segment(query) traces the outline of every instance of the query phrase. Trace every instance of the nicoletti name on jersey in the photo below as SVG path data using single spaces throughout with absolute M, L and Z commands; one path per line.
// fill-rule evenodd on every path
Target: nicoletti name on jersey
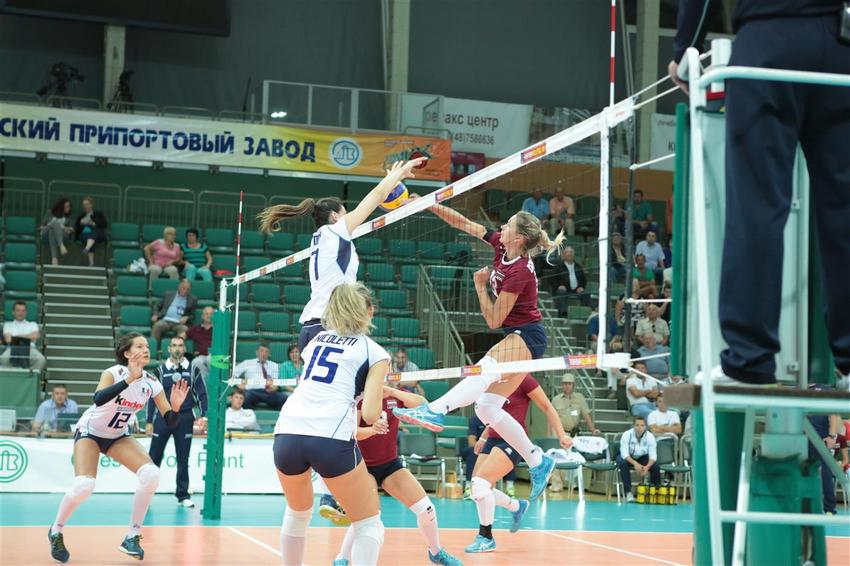
M 357 343 L 358 339 L 354 337 L 342 337 L 331 334 L 318 335 L 314 340 L 315 342 L 331 344 L 337 345 L 348 346 L 353 345 Z

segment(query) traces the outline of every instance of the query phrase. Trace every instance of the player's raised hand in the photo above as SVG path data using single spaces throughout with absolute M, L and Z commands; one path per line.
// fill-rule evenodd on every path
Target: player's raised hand
M 125 379 L 128 384 L 142 377 L 144 368 L 150 359 L 149 351 L 146 349 L 137 351 L 130 355 L 127 360 L 128 360 L 127 366 L 129 371 L 129 376 Z
M 486 286 L 489 280 L 490 276 L 490 267 L 486 266 L 474 272 L 474 282 L 476 286 Z
M 170 403 L 173 411 L 178 412 L 188 394 L 189 389 L 189 385 L 186 380 L 180 379 L 175 382 L 171 390 L 170 399 Z

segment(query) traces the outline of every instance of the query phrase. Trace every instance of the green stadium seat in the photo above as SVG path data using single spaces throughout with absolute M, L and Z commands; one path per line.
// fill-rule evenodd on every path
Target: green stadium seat
M 236 271 L 237 260 L 236 256 L 231 254 L 217 254 L 213 256 L 213 272 L 220 270 L 227 271 L 234 275 Z
M 118 222 L 110 224 L 110 238 L 109 242 L 113 249 L 118 248 L 125 248 L 138 249 L 141 247 L 139 242 L 140 228 L 137 223 L 129 223 Z
M 457 439 L 462 439 L 465 445 L 469 427 L 467 417 L 460 415 L 446 415 L 444 422 L 444 430 L 438 434 L 437 442 L 438 446 L 451 449 L 455 448 Z M 420 382 L 424 386 L 426 382 Z
M 248 285 L 243 283 L 239 285 L 239 297 L 240 309 L 250 309 L 248 290 Z M 231 304 L 235 303 L 236 293 L 237 287 L 228 285 L 227 288 L 227 302 Z
M 362 261 L 384 261 L 382 241 L 378 238 L 373 238 L 365 237 L 363 238 L 358 238 L 355 243 L 358 255 Z
M 26 217 L 10 216 L 5 219 L 6 238 L 7 242 L 34 242 L 36 239 L 36 220 L 32 217 Z
M 191 294 L 198 300 L 198 307 L 217 306 L 216 295 L 216 287 L 214 283 L 210 281 L 197 280 L 192 282 Z
M 395 280 L 395 270 L 393 265 L 385 263 L 371 263 L 367 265 L 366 274 L 366 279 L 370 287 L 377 288 L 396 288 L 397 284 Z
M 280 286 L 276 283 L 253 283 L 251 287 L 252 297 L 252 302 L 255 308 L 261 311 L 272 310 L 283 310 L 284 306 L 280 303 L 281 293 Z
M 268 265 L 272 260 L 266 257 L 260 256 L 247 256 L 242 259 L 242 271 L 247 273 Z M 269 281 L 273 278 L 271 273 L 256 279 L 263 281 Z
M 300 321 L 299 323 L 298 317 L 293 317 L 292 323 L 293 325 L 293 329 L 296 336 L 300 335 L 301 330 L 303 326 L 303 325 Z
M 412 313 L 408 305 L 408 291 L 386 290 L 381 290 L 378 292 L 379 304 L 379 311 L 383 314 L 397 316 L 411 316 Z
M 144 275 L 141 273 L 137 273 L 133 274 L 127 271 L 127 267 L 133 262 L 139 258 L 143 257 L 143 253 L 141 248 L 129 249 L 119 249 L 113 248 L 112 257 L 112 270 L 117 273 L 137 275 Z
M 36 301 L 25 301 L 27 310 L 26 320 L 33 322 L 38 322 L 39 313 L 38 302 Z M 6 321 L 10 321 L 14 319 L 13 312 L 14 306 L 17 301 L 10 299 L 5 301 L 4 308 L 4 316 Z
M 416 364 L 421 370 L 432 369 L 435 367 L 434 354 L 430 348 L 426 348 L 414 347 L 407 350 L 410 361 Z
M 148 305 L 148 284 L 146 279 L 139 277 L 121 275 L 116 278 L 116 284 L 115 289 L 116 297 L 116 302 L 120 305 Z
M 296 251 L 300 251 L 310 247 L 312 239 L 312 234 L 307 234 L 303 233 L 297 235 L 295 241 L 295 245 Z
M 237 331 L 237 337 L 240 339 L 254 339 L 258 336 L 257 327 L 257 316 L 255 312 L 251 310 L 240 310 L 238 314 Z
M 178 279 L 162 278 L 151 280 L 151 298 L 162 299 L 167 291 L 176 291 L 179 284 Z
M 412 318 L 394 318 L 391 323 L 392 333 L 392 343 L 405 346 L 417 346 L 425 344 L 425 340 L 421 338 L 420 329 L 420 320 Z
M 443 395 L 449 390 L 450 386 L 447 381 L 437 380 L 425 380 L 418 383 L 423 389 L 426 398 L 430 403 Z
M 453 290 L 458 280 L 458 269 L 454 266 L 430 266 L 428 269 L 432 282 L 437 290 L 445 291 L 446 290 Z
M 261 428 L 261 432 L 264 433 L 269 434 L 273 432 L 279 415 L 279 411 L 259 409 L 255 409 L 255 414 L 257 421 Z
M 234 249 L 235 236 L 233 229 L 211 228 L 207 228 L 204 235 L 207 245 L 212 252 L 221 253 L 233 253 Z
M 33 243 L 15 243 L 11 242 L 6 245 L 5 258 L 5 268 L 11 270 L 34 270 L 36 266 L 37 256 L 36 245 Z
M 357 272 L 356 277 L 358 281 L 362 281 L 365 280 L 366 272 L 366 264 L 362 263 L 359 263 Z
M 145 367 L 150 367 L 158 365 L 158 361 L 160 353 L 159 350 L 159 346 L 156 341 L 153 337 L 146 337 L 150 353 L 151 362 Z
M 455 257 L 462 252 L 465 252 L 470 258 L 472 254 L 472 247 L 470 244 L 461 242 L 451 242 L 446 244 L 445 251 L 445 256 L 450 257 Z
M 7 298 L 24 299 L 37 299 L 37 273 L 34 271 L 10 271 L 5 274 L 6 281 L 6 285 L 4 293 Z
M 387 318 L 383 317 L 373 317 L 372 322 L 374 326 L 370 336 L 377 342 L 382 345 L 388 345 L 390 342 L 388 335 L 389 335 L 389 322 Z
M 420 241 L 418 245 L 418 249 L 420 260 L 424 263 L 442 263 L 444 260 L 444 253 L 445 249 L 443 244 L 439 242 L 429 241 Z
M 269 252 L 273 257 L 278 258 L 287 256 L 291 254 L 295 251 L 295 239 L 293 234 L 284 232 L 276 232 L 268 237 L 268 248 Z
M 288 265 L 274 272 L 274 276 L 276 281 L 287 284 L 302 284 L 305 282 L 304 273 L 304 268 L 307 263 L 303 261 Z
M 417 263 L 416 242 L 409 240 L 402 240 L 394 239 L 389 241 L 389 256 L 391 260 L 401 263 Z
M 152 320 L 151 322 L 152 310 L 149 306 L 122 305 L 120 309 L 119 314 L 119 329 L 122 335 L 129 332 L 138 332 L 146 335 L 150 335 Z M 156 345 L 151 353 L 158 351 Z
M 241 236 L 241 253 L 248 256 L 253 255 L 264 255 L 265 239 L 264 235 L 260 232 L 255 230 L 243 230 Z
M 237 363 L 247 360 L 254 359 L 256 358 L 256 352 L 259 342 L 255 341 L 243 341 L 239 340 L 236 345 L 236 357 Z
M 573 306 L 569 308 L 569 319 L 571 324 L 586 324 L 588 319 L 592 312 L 592 308 L 583 306 Z
M 271 312 L 261 311 L 259 317 L 259 332 L 261 338 L 269 340 L 292 340 L 293 336 L 290 331 L 291 325 L 291 319 L 289 313 L 281 312 Z
M 154 241 L 163 237 L 163 231 L 166 226 L 162 224 L 145 224 L 142 228 L 142 241 L 144 245 L 146 245 Z
M 309 286 L 301 285 L 284 285 L 284 309 L 291 312 L 300 312 L 308 302 L 311 296 L 311 289 Z
M 416 289 L 419 276 L 419 266 L 415 265 L 400 265 L 401 285 L 406 289 Z
M 279 364 L 281 364 L 288 360 L 287 352 L 289 345 L 283 342 L 271 342 L 269 345 L 269 359 Z
M 188 241 L 188 237 L 186 233 L 191 227 L 185 226 L 175 226 L 176 234 L 176 239 L 175 241 L 179 244 L 186 244 Z

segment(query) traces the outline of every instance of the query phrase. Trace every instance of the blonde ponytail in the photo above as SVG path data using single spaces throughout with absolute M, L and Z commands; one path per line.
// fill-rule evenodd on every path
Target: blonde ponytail
M 332 292 L 321 323 L 325 328 L 334 332 L 340 336 L 354 336 L 363 334 L 368 335 L 372 329 L 371 315 L 369 310 L 372 305 L 372 296 L 370 290 L 361 283 L 338 285 Z
M 308 214 L 312 213 L 316 203 L 314 199 L 310 198 L 306 198 L 297 205 L 280 204 L 269 207 L 261 211 L 257 216 L 260 231 L 269 234 L 280 230 L 280 221 L 289 218 L 299 217 Z
M 547 262 L 552 253 L 559 249 L 565 237 L 563 230 L 558 234 L 554 241 L 550 241 L 547 233 L 542 227 L 540 220 L 533 215 L 524 211 L 520 211 L 515 215 L 516 221 L 517 232 L 526 239 L 525 251 L 528 253 L 529 257 L 533 257 L 543 252 L 547 252 Z

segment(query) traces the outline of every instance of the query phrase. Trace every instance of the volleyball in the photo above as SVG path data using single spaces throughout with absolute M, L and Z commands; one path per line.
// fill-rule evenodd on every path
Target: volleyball
M 403 183 L 399 183 L 390 193 L 381 205 L 381 208 L 388 211 L 395 210 L 404 204 L 409 199 L 409 193 L 407 188 Z

